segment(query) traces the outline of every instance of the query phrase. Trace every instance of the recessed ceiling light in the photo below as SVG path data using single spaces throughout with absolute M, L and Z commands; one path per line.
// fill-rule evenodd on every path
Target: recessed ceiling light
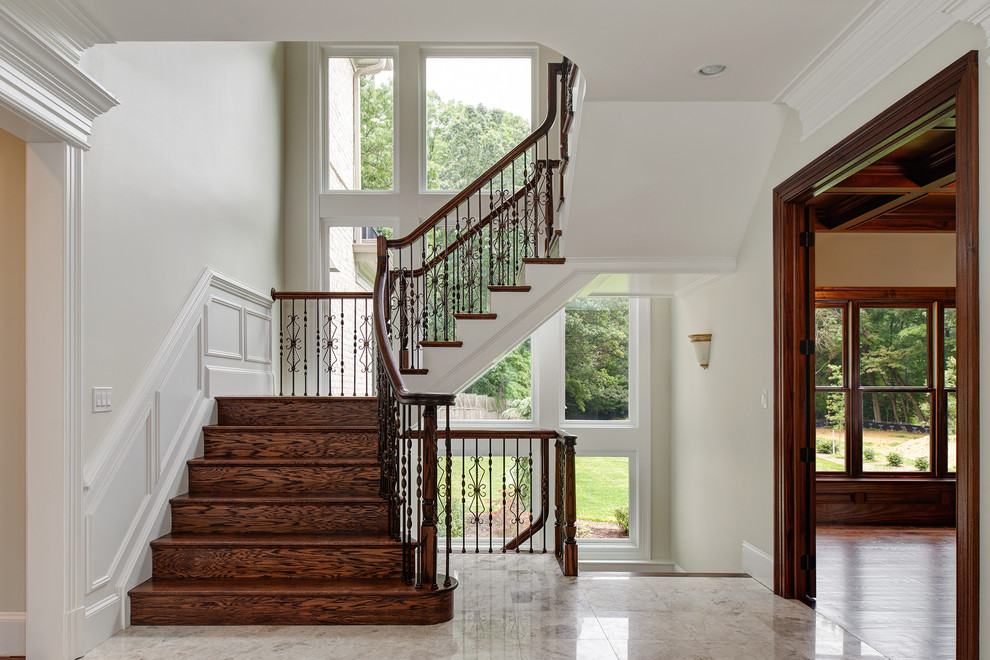
M 698 77 L 705 78 L 715 77 L 724 74 L 728 67 L 723 64 L 710 64 L 698 68 L 695 72 Z

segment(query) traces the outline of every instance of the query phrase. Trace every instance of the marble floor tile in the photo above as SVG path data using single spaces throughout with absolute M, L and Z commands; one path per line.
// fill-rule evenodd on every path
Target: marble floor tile
M 460 583 L 455 595 L 455 619 L 435 626 L 324 626 L 129 627 L 84 655 L 87 660 L 252 660 L 256 659 L 341 660 L 372 658 L 377 660 L 468 659 L 523 660 L 527 659 L 652 660 L 717 660 L 778 658 L 792 660 L 876 659 L 885 657 L 831 621 L 798 602 L 779 599 L 755 580 L 744 578 L 630 576 L 597 574 L 575 578 L 563 578 L 554 559 L 547 555 L 452 555 L 451 570 Z

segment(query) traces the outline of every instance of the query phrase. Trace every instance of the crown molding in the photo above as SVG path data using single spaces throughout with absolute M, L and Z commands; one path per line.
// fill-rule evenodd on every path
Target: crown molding
M 8 5 L 0 3 L 0 107 L 44 131 L 55 139 L 83 149 L 89 149 L 88 141 L 95 118 L 117 105 L 117 101 L 101 86 L 76 66 L 74 62 L 40 36 Z
M 6 0 L 5 4 L 23 25 L 47 46 L 73 63 L 78 63 L 82 52 L 96 44 L 115 43 L 115 39 L 77 4 L 71 0 Z
M 900 66 L 961 20 L 983 27 L 990 43 L 990 0 L 874 0 L 776 97 L 775 102 L 786 104 L 798 112 L 802 125 L 802 140 L 808 138 Z

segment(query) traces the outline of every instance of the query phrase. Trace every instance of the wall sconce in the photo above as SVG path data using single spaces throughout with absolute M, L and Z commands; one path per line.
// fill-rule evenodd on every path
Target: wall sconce
M 709 359 L 711 339 L 711 333 L 693 334 L 687 336 L 694 347 L 697 359 L 700 365 L 703 369 L 707 369 L 709 365 Z

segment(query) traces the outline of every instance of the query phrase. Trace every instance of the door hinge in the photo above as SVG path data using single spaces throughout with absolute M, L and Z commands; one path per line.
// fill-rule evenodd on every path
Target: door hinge
M 802 247 L 807 248 L 811 247 L 815 245 L 815 234 L 812 232 L 801 232 L 799 235 L 799 245 Z
M 800 447 L 799 450 L 799 461 L 805 463 L 813 463 L 816 459 L 811 447 Z
M 799 351 L 801 355 L 814 355 L 815 351 L 815 345 L 813 340 L 808 339 L 804 339 L 799 341 Z
M 802 555 L 800 561 L 800 566 L 802 570 L 808 571 L 812 571 L 816 570 L 816 559 L 814 555 Z

